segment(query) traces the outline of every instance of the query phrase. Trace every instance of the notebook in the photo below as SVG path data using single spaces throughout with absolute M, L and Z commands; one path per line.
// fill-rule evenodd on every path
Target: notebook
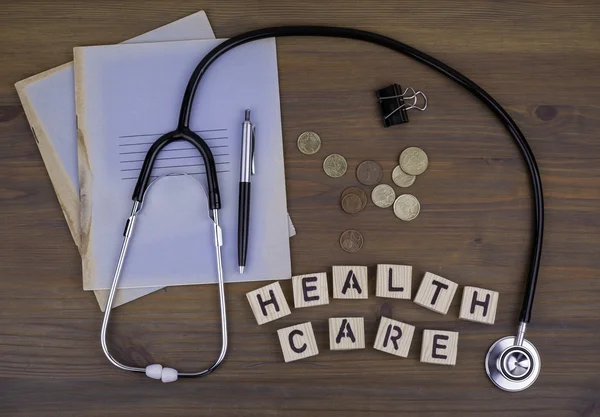
M 159 136 L 175 128 L 183 94 L 190 76 L 199 60 L 223 40 L 202 40 L 146 44 L 102 46 L 75 48 L 75 88 L 79 135 L 79 166 L 84 290 L 109 289 L 120 249 L 125 221 L 131 210 L 131 196 L 146 151 Z M 215 156 L 222 201 L 220 216 L 223 235 L 223 263 L 226 282 L 290 279 L 291 271 L 277 64 L 275 40 L 269 39 L 247 44 L 224 55 L 208 71 L 199 87 L 192 111 L 191 128 L 206 140 Z M 166 147 L 159 156 L 153 175 L 159 180 L 151 186 L 138 219 L 119 287 L 137 287 L 213 283 L 217 280 L 214 242 L 205 194 L 199 184 L 205 182 L 203 161 L 191 145 L 179 141 Z M 237 210 L 242 121 L 247 108 L 252 110 L 252 120 L 256 124 L 255 175 L 253 176 L 248 261 L 244 274 L 240 276 L 237 264 Z M 163 176 L 174 172 L 182 172 L 189 175 Z
M 79 219 L 79 187 L 77 157 L 77 139 L 75 113 L 73 63 L 67 63 L 18 82 L 15 85 L 31 128 L 75 243 L 79 247 L 80 234 Z M 134 43 L 199 39 L 214 39 L 214 34 L 204 10 L 193 14 L 129 40 L 124 43 Z M 121 305 L 160 289 L 160 287 L 118 290 L 113 306 Z M 98 289 L 95 294 L 100 307 L 103 311 L 108 297 L 108 291 Z

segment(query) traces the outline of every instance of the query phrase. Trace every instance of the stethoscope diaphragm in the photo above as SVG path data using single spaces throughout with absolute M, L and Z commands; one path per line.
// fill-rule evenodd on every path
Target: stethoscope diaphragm
M 532 343 L 524 338 L 521 345 L 516 345 L 516 337 L 512 336 L 507 336 L 495 342 L 490 348 L 487 353 L 485 361 L 485 366 L 486 372 L 491 381 L 498 387 L 503 390 L 511 392 L 521 391 L 527 388 L 533 384 L 539 375 L 541 367 L 541 360 L 538 351 Z

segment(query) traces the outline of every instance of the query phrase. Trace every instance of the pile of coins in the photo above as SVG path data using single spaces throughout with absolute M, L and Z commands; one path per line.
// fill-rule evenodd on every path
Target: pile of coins
M 371 199 L 374 205 L 380 208 L 386 208 L 393 207 L 393 212 L 398 219 L 405 221 L 412 221 L 420 214 L 420 204 L 417 198 L 411 194 L 402 194 L 397 197 L 394 188 L 387 184 L 380 184 L 383 178 L 383 168 L 375 161 L 367 160 L 358 165 L 356 172 L 357 180 L 365 186 L 375 186 L 371 192 Z M 392 182 L 399 187 L 406 188 L 414 184 L 417 176 L 423 174 L 428 166 L 428 158 L 425 152 L 417 147 L 410 147 L 403 150 L 399 158 L 399 164 L 392 171 Z M 344 190 L 340 197 L 340 205 L 346 213 L 355 214 L 361 211 L 366 207 L 368 200 L 366 192 L 361 187 L 349 187 Z M 340 178 L 347 172 L 348 164 L 345 158 L 339 154 L 331 154 L 324 159 L 323 168 L 326 175 L 333 178 Z M 321 149 L 321 138 L 314 132 L 308 131 L 299 135 L 297 143 L 298 148 L 304 155 L 313 155 Z M 355 230 L 347 230 L 340 237 L 340 246 L 347 252 L 355 252 L 361 249 L 364 241 L 362 234 Z
M 353 214 L 357 213 L 365 208 L 367 204 L 368 199 L 366 193 L 361 188 L 357 187 L 349 187 L 343 191 L 341 196 L 340 203 L 342 208 L 346 213 Z
M 399 158 L 399 165 L 395 167 L 392 173 L 392 179 L 395 184 L 404 188 L 411 186 L 415 181 L 417 176 L 425 172 L 428 166 L 428 158 L 425 152 L 421 149 L 417 147 L 409 147 L 402 152 Z M 406 221 L 414 220 L 420 212 L 420 204 L 417 198 L 410 194 L 402 194 L 393 203 L 394 214 L 400 219 Z

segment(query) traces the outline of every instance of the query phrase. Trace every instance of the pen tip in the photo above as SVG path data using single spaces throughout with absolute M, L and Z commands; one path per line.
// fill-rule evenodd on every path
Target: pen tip
M 245 111 L 245 121 L 250 121 L 250 111 L 251 110 L 247 109 Z
M 243 274 L 244 272 L 244 266 L 240 266 L 239 268 L 240 272 L 240 274 Z

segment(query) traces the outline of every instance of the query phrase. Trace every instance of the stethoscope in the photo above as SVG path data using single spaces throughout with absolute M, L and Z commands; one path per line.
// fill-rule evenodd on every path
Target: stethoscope
M 520 391 L 530 387 L 539 375 L 541 363 L 540 356 L 533 344 L 525 339 L 526 326 L 531 320 L 531 314 L 541 258 L 543 231 L 543 199 L 541 179 L 535 158 L 524 136 L 517 125 L 504 108 L 479 86 L 462 74 L 438 60 L 414 48 L 383 35 L 356 29 L 321 26 L 284 26 L 255 30 L 238 35 L 219 44 L 204 57 L 192 73 L 184 94 L 177 129 L 162 136 L 151 146 L 145 158 L 133 195 L 133 207 L 126 223 L 123 242 L 110 291 L 101 331 L 101 344 L 104 352 L 111 363 L 124 370 L 143 373 L 152 378 L 171 383 L 179 377 L 198 377 L 208 375 L 222 363 L 227 350 L 227 329 L 221 249 L 222 239 L 218 216 L 221 203 L 214 158 L 206 142 L 189 128 L 191 111 L 195 94 L 201 80 L 208 69 L 220 56 L 233 49 L 246 43 L 267 38 L 289 36 L 317 36 L 355 39 L 383 46 L 408 56 L 436 70 L 462 86 L 483 102 L 500 121 L 514 138 L 527 164 L 532 182 L 534 206 L 534 236 L 531 262 L 516 336 L 507 336 L 495 342 L 488 351 L 485 360 L 485 369 L 492 382 L 501 389 L 508 391 Z M 220 353 L 216 361 L 207 369 L 197 372 L 181 372 L 155 364 L 143 368 L 124 365 L 111 356 L 106 341 L 106 333 L 115 294 L 129 243 L 133 233 L 136 217 L 141 210 L 144 196 L 149 187 L 153 165 L 159 152 L 167 145 L 176 141 L 187 141 L 196 147 L 202 156 L 206 168 L 208 205 L 209 214 L 214 224 L 214 237 L 216 252 L 221 320 L 222 344 Z

